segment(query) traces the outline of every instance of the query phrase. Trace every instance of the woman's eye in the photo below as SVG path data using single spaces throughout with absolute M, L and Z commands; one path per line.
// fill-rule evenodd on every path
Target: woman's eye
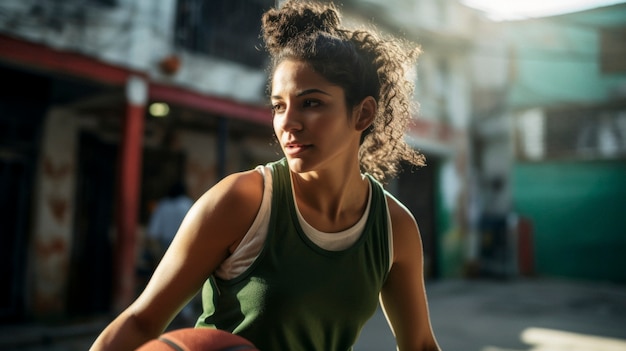
M 284 110 L 284 105 L 282 104 L 273 104 L 271 108 L 274 113 L 278 112 L 282 112 L 280 111 Z
M 303 104 L 305 108 L 306 107 L 315 107 L 320 105 L 320 102 L 316 100 L 306 99 Z

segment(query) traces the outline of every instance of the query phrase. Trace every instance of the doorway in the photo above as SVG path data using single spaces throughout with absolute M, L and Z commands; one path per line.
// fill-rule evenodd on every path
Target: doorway
M 441 160 L 433 157 L 427 157 L 428 165 L 424 167 L 416 167 L 406 163 L 402 163 L 402 169 L 398 176 L 396 198 L 404 204 L 411 212 L 414 216 L 418 224 L 422 240 L 424 254 L 425 278 L 430 279 L 435 279 L 439 277 L 437 238 L 435 203 L 436 193 L 436 174 Z
M 76 190 L 75 231 L 74 236 L 68 288 L 68 315 L 73 316 L 86 316 L 100 314 L 109 312 L 112 296 L 113 238 L 115 187 L 118 151 L 117 145 L 104 141 L 94 133 L 82 132 L 79 138 L 78 172 Z

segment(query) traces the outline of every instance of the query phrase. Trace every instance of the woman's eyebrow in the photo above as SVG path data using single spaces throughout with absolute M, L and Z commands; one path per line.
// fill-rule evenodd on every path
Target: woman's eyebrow
M 300 97 L 305 96 L 310 94 L 319 93 L 329 96 L 331 96 L 331 94 L 322 90 L 315 88 L 311 88 L 313 89 L 308 89 L 301 91 L 296 94 L 296 97 Z M 269 99 L 276 100 L 281 100 L 283 96 L 279 95 L 273 95 L 269 97 L 271 98 Z
M 330 96 L 331 94 L 328 93 L 322 90 L 314 88 L 310 89 L 307 89 L 300 92 L 295 96 L 300 97 L 306 95 L 315 93 L 319 93 Z
M 295 97 L 301 97 L 307 95 L 316 93 L 320 93 L 329 96 L 331 96 L 331 94 L 327 92 L 320 89 L 314 88 L 310 88 L 312 89 L 306 89 L 297 93 Z M 278 100 L 282 99 L 282 95 L 273 95 L 269 97 L 272 99 Z

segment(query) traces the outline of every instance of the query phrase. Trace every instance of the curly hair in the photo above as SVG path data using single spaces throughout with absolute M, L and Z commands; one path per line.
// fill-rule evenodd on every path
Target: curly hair
M 320 3 L 298 0 L 287 0 L 277 9 L 270 9 L 262 16 L 262 33 L 265 45 L 271 59 L 270 73 L 273 73 L 278 64 L 287 59 L 301 60 L 309 64 L 311 68 L 330 82 L 343 88 L 349 110 L 370 95 L 376 100 L 378 107 L 376 116 L 371 126 L 362 133 L 359 154 L 361 169 L 381 181 L 398 174 L 400 161 L 406 161 L 417 166 L 426 165 L 424 156 L 409 146 L 404 139 L 404 134 L 411 120 L 414 106 L 412 98 L 414 86 L 412 81 L 407 78 L 406 72 L 412 67 L 421 51 L 418 46 L 396 38 L 382 36 L 371 29 L 350 29 L 342 27 L 339 11 L 333 3 Z M 269 73 L 268 90 L 273 82 Z

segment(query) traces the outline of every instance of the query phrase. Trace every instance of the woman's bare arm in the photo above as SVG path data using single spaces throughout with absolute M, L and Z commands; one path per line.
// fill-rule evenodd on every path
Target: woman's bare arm
M 435 339 L 431 326 L 426 297 L 423 272 L 423 255 L 421 239 L 418 227 L 411 213 L 395 199 L 388 197 L 393 229 L 393 247 L 394 253 L 393 264 L 381 295 L 381 302 L 400 351 L 433 351 L 440 350 Z
M 263 191 L 263 178 L 257 171 L 249 171 L 226 177 L 203 195 L 192 207 L 183 221 L 177 234 L 141 295 L 109 325 L 105 329 L 94 342 L 91 350 L 133 350 L 142 344 L 160 335 L 176 315 L 198 291 L 204 282 L 239 243 L 251 225 L 260 207 Z

